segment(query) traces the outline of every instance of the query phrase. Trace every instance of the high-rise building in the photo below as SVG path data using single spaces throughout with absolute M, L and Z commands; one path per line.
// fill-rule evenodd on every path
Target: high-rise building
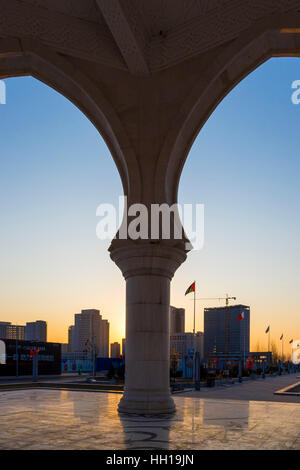
M 247 356 L 249 352 L 250 336 L 250 307 L 243 305 L 230 306 L 204 309 L 204 354 L 205 358 L 222 359 L 236 358 L 243 357 L 244 352 Z M 240 316 L 244 318 L 239 320 Z
M 122 340 L 122 356 L 125 357 L 126 345 L 126 340 L 124 337 Z
M 13 339 L 24 340 L 29 340 L 47 342 L 47 323 L 44 321 L 37 321 L 35 322 L 27 322 L 26 325 L 14 325 L 9 322 L 0 322 L 0 338 L 15 340 Z
M 110 348 L 111 348 L 111 352 L 110 357 L 113 358 L 120 358 L 120 344 L 117 342 L 113 342 L 115 343 L 111 343 Z
M 24 340 L 25 338 L 25 326 L 23 325 L 15 325 L 11 324 L 7 326 L 6 333 L 6 339 L 16 340 Z
M 11 322 L 0 322 L 0 339 L 7 339 L 7 330 L 8 326 L 12 325 L 11 324 Z
M 103 320 L 99 310 L 93 309 L 88 309 L 86 310 L 82 310 L 80 314 L 75 314 L 75 325 L 69 327 L 69 332 L 68 330 L 70 348 L 71 352 L 88 352 L 92 353 L 94 347 L 97 356 L 102 357 L 109 357 L 109 323 L 107 320 Z
M 28 322 L 26 323 L 25 332 L 25 340 L 47 342 L 47 325 L 46 321 L 38 320 L 39 321 L 32 322 Z
M 23 325 L 14 325 L 10 323 L 12 322 L 0 322 L 0 338 L 4 339 L 8 339 L 15 340 L 13 339 L 24 340 L 25 338 L 25 326 Z
M 68 343 L 61 343 L 61 353 L 68 353 Z
M 96 349 L 96 354 L 98 354 L 98 349 L 100 342 L 100 322 L 101 318 L 99 310 L 93 309 L 83 310 L 79 314 L 75 314 L 75 322 L 74 329 L 73 344 L 75 348 L 75 352 L 91 352 L 94 344 Z
M 177 308 L 172 306 L 170 306 L 170 333 L 171 335 L 185 332 L 185 309 L 181 308 Z
M 74 326 L 72 325 L 73 326 L 69 326 L 68 331 L 68 352 L 71 352 L 72 350 L 72 332 L 74 332 Z
M 103 358 L 108 358 L 109 356 L 109 324 L 108 320 L 101 319 L 101 332 L 100 341 L 99 356 Z

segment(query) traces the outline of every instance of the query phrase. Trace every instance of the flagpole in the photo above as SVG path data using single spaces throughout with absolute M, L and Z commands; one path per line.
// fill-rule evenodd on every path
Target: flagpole
M 193 363 L 193 381 L 195 381 L 195 376 L 196 378 L 195 371 L 195 352 L 196 347 L 195 334 L 195 315 L 196 297 L 196 281 L 194 281 L 195 285 L 194 294 L 194 317 L 193 334 L 193 346 L 194 350 Z
M 244 368 L 245 366 L 245 344 L 246 334 L 246 330 L 245 315 L 244 318 Z
M 195 313 L 196 297 L 196 280 L 195 282 L 194 297 L 194 324 L 193 331 L 195 337 Z

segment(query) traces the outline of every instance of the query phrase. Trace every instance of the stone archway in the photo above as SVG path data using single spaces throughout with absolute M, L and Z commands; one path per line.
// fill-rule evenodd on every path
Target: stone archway
M 300 37 L 297 33 L 283 34 L 282 28 L 299 28 L 299 0 L 258 0 L 225 2 L 221 0 L 190 2 L 175 0 L 154 3 L 138 0 L 81 0 L 66 2 L 53 2 L 49 0 L 1 0 L 0 77 L 31 74 L 54 88 L 68 98 L 86 114 L 102 135 L 116 162 L 129 203 L 142 203 L 149 207 L 154 203 L 176 204 L 180 175 L 192 143 L 211 113 L 227 93 L 245 76 L 261 63 L 274 55 L 300 55 Z M 119 410 L 136 413 L 162 413 L 175 411 L 169 388 L 169 314 L 170 282 L 176 270 L 186 258 L 185 240 L 164 240 L 160 238 L 153 243 L 149 240 L 113 240 L 110 248 L 111 258 L 120 268 L 126 280 L 126 322 L 127 328 L 125 393 L 120 403 Z
M 249 32 L 243 37 L 223 50 L 212 65 L 207 68 L 204 78 L 199 75 L 199 81 L 188 96 L 182 108 L 182 118 L 178 123 L 178 127 L 172 130 L 166 137 L 160 157 L 160 166 L 165 165 L 165 153 L 169 156 L 166 177 L 166 185 L 169 189 L 169 197 L 177 200 L 177 194 L 180 176 L 191 146 L 204 125 L 218 105 L 237 84 L 258 67 L 271 58 L 278 57 L 300 57 L 300 33 L 293 33 L 293 29 L 290 25 L 300 24 L 300 17 L 288 16 L 266 21 L 253 31 Z M 274 30 L 269 29 L 275 24 L 281 25 Z
M 123 126 L 114 110 L 101 91 L 84 72 L 78 69 L 67 59 L 55 53 L 48 48 L 33 40 L 23 41 L 0 39 L 0 79 L 18 76 L 31 76 L 43 82 L 54 89 L 68 99 L 86 115 L 100 133 L 111 153 L 118 169 L 125 194 L 129 192 L 130 180 L 135 179 L 138 169 L 125 132 Z M 125 160 L 124 149 L 126 149 L 126 156 L 130 155 L 130 169 Z M 135 189 L 139 192 L 138 182 Z

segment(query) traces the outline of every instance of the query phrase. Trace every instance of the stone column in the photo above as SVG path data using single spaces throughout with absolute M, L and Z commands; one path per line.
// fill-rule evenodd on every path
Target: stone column
M 170 366 L 169 360 L 170 354 L 169 321 L 170 291 L 170 282 L 176 270 L 186 258 L 186 252 L 182 249 L 157 243 L 135 244 L 129 240 L 127 246 L 111 250 L 111 257 L 121 270 L 126 281 L 126 345 L 125 368 L 125 385 L 124 394 L 119 404 L 119 412 L 144 414 L 171 413 L 175 411 L 175 406 L 170 394 L 169 372 Z

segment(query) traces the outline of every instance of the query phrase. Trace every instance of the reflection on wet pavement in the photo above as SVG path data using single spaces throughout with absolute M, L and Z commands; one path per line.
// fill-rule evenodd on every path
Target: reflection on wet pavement
M 0 449 L 176 449 L 180 450 L 195 449 L 300 449 L 300 404 L 267 402 L 217 400 L 176 396 L 175 400 L 177 408 L 176 414 L 150 417 L 117 414 L 117 405 L 120 399 L 120 395 L 106 393 L 74 392 L 43 389 L 2 392 L 0 398 Z

